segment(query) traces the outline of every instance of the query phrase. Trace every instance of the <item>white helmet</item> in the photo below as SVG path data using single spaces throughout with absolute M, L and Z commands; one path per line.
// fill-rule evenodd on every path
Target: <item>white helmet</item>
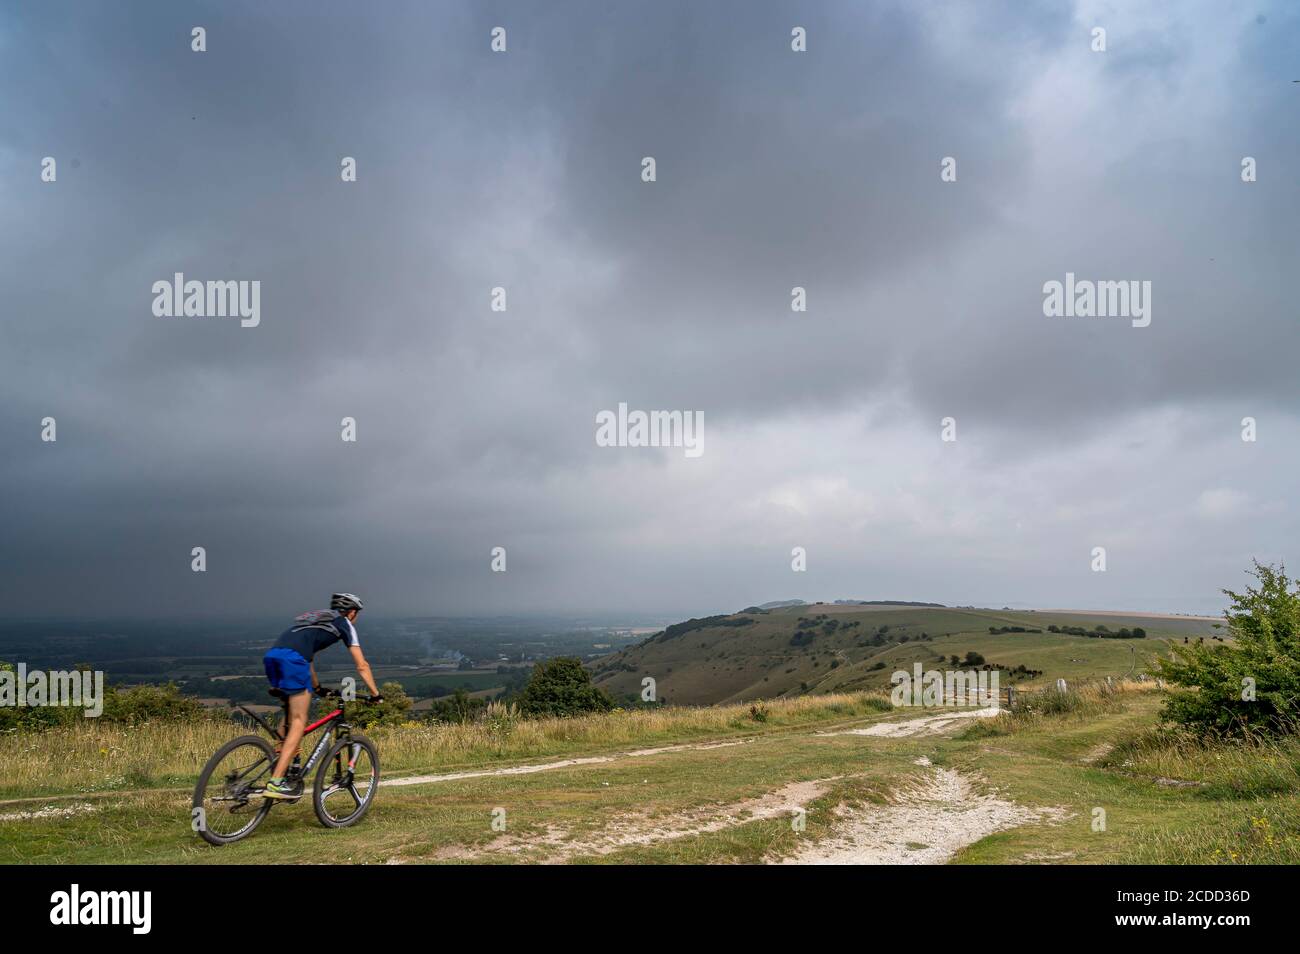
M 359 597 L 350 593 L 334 593 L 331 598 L 330 607 L 331 609 L 345 612 L 351 610 L 355 610 L 359 611 L 363 609 L 363 604 Z

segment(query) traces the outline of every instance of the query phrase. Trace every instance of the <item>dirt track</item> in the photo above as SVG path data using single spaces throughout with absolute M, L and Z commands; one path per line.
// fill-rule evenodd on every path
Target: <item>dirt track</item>
M 1060 820 L 1063 810 L 1028 808 L 978 790 L 978 782 L 949 769 L 933 767 L 926 758 L 916 760 L 920 771 L 891 793 L 888 805 L 837 806 L 831 837 L 809 843 L 790 856 L 766 859 L 776 864 L 938 864 L 948 861 L 957 851 L 993 833 L 1029 823 Z M 570 832 L 557 828 L 526 836 L 504 835 L 482 848 L 446 849 L 430 860 L 474 861 L 518 855 L 530 861 L 559 864 L 576 858 L 606 855 L 628 847 L 653 845 L 719 831 L 758 821 L 797 816 L 842 776 L 787 784 L 763 795 L 732 804 L 712 806 L 665 817 L 631 814 L 612 820 L 595 832 Z M 387 785 L 428 784 L 467 778 L 531 773 L 584 765 L 605 764 L 629 758 L 747 744 L 753 739 L 635 750 L 620 754 L 476 771 L 388 780 Z M 923 737 L 948 732 L 970 719 L 996 717 L 1001 711 L 987 708 L 948 712 L 901 721 L 881 722 L 865 727 L 810 733 L 809 737 L 851 735 L 890 739 Z

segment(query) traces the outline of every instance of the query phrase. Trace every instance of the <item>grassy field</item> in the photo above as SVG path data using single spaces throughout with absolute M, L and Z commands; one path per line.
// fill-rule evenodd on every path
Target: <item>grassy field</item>
M 1071 712 L 1035 711 L 958 721 L 937 734 L 875 735 L 931 725 L 935 710 L 887 710 L 878 694 L 829 694 L 751 705 L 618 712 L 569 720 L 489 722 L 465 726 L 406 726 L 374 731 L 387 777 L 416 783 L 383 786 L 369 816 L 354 828 L 332 832 L 317 825 L 308 803 L 278 807 L 251 839 L 222 849 L 205 845 L 188 828 L 188 790 L 206 755 L 233 732 L 218 723 L 186 728 L 153 724 L 129 731 L 87 726 L 37 736 L 11 735 L 0 739 L 0 763 L 6 766 L 0 814 L 0 861 L 11 863 L 131 862 L 258 863 L 758 862 L 865 850 L 965 863 L 1300 863 L 1300 747 L 1199 748 L 1155 730 L 1161 691 L 1144 682 L 1113 692 L 1084 688 Z M 422 778 L 425 773 L 487 772 L 558 764 L 540 771 L 447 779 Z M 1003 818 L 1004 831 L 980 828 L 992 817 Z
M 1044 671 L 1042 677 L 1024 682 L 1026 688 L 1064 678 L 1122 677 L 1140 672 L 1173 640 L 1210 638 L 1221 632 L 1207 619 L 1044 612 L 815 604 L 729 617 L 732 621 L 746 616 L 754 622 L 741 626 L 713 626 L 668 639 L 655 639 L 604 658 L 593 666 L 596 684 L 621 696 L 639 693 L 645 676 L 654 677 L 659 697 L 671 703 L 696 705 L 741 701 L 807 692 L 828 693 L 888 687 L 891 672 L 975 651 L 991 663 Z M 1092 627 L 1144 627 L 1146 639 L 1103 639 L 1047 633 L 1048 625 Z M 791 645 L 796 631 L 813 627 L 799 622 L 824 615 L 838 623 L 835 631 L 826 634 L 821 625 L 807 645 Z M 1008 626 L 1044 630 L 1040 633 L 989 634 L 989 628 Z M 877 633 L 885 645 L 871 644 Z

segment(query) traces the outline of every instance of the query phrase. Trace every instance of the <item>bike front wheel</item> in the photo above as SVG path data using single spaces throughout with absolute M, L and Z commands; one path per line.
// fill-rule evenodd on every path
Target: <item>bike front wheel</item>
M 237 737 L 219 749 L 208 762 L 198 780 L 192 801 L 192 826 L 204 840 L 215 845 L 224 845 L 246 838 L 260 824 L 272 807 L 272 801 L 263 797 L 265 786 L 274 768 L 276 756 L 273 747 L 260 736 Z
M 373 801 L 379 782 L 379 761 L 376 747 L 367 737 L 353 733 L 350 738 L 341 739 L 332 746 L 319 768 L 313 790 L 313 805 L 319 821 L 328 828 L 341 828 L 354 824 L 365 815 Z

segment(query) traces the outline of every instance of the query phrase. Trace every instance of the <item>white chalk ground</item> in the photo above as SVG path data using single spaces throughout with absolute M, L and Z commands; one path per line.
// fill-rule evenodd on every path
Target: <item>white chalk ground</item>
M 970 780 L 954 771 L 937 768 L 892 793 L 891 805 L 860 808 L 838 807 L 834 834 L 777 861 L 781 864 L 942 864 L 951 858 L 956 852 L 996 832 L 1039 821 L 1063 819 L 1066 813 L 1059 809 L 1034 809 L 976 792 Z M 929 768 L 929 761 L 923 758 L 917 763 Z
M 752 742 L 753 738 L 710 743 L 673 745 L 629 751 L 606 756 L 574 758 L 551 762 L 454 773 L 409 776 L 380 780 L 380 786 L 396 786 L 429 784 L 473 778 L 530 774 L 577 766 L 611 763 L 631 758 L 653 756 L 680 751 L 707 750 L 742 745 Z
M 88 803 L 79 803 L 74 805 L 64 806 L 48 806 L 37 810 L 7 813 L 0 814 L 0 822 L 11 822 L 58 818 L 65 818 L 95 812 L 99 810 L 96 806 Z
M 1004 710 L 994 707 L 981 707 L 972 709 L 950 710 L 937 715 L 921 717 L 899 722 L 882 722 L 863 728 L 816 733 L 824 736 L 855 735 L 890 738 L 905 738 L 940 734 L 968 719 L 990 718 L 1003 714 Z
M 791 783 L 761 796 L 728 805 L 679 813 L 666 817 L 652 817 L 634 814 L 620 817 L 598 831 L 573 834 L 554 827 L 540 834 L 504 835 L 481 849 L 449 849 L 435 856 L 435 860 L 473 860 L 533 853 L 527 860 L 550 864 L 563 863 L 575 858 L 607 855 L 628 847 L 655 845 L 724 830 L 755 821 L 776 818 L 792 818 L 809 803 L 822 795 L 833 778 Z M 391 859 L 389 863 L 400 863 L 401 859 Z

